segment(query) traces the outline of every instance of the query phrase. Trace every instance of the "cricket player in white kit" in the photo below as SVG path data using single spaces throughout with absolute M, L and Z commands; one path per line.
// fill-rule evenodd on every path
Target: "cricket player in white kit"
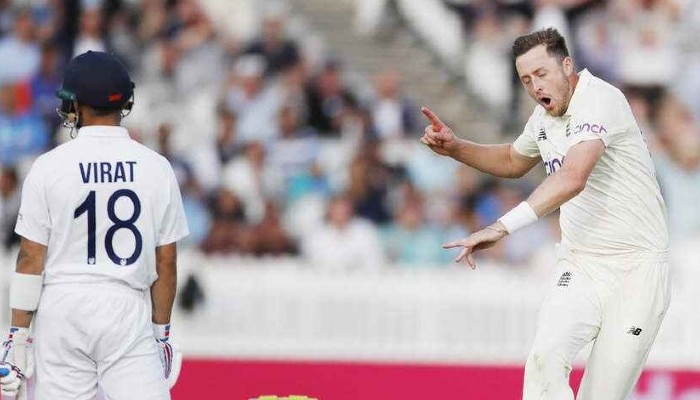
M 526 200 L 491 225 L 465 239 L 445 244 L 445 248 L 462 248 L 456 261 L 466 260 L 474 268 L 473 251 L 489 247 L 516 230 L 559 208 L 562 237 L 558 248 L 557 277 L 541 308 L 535 340 L 525 368 L 523 400 L 573 400 L 574 395 L 569 383 L 572 359 L 588 342 L 595 341 L 577 397 L 581 400 L 624 400 L 635 385 L 669 304 L 668 267 L 668 235 L 665 206 L 647 147 L 627 101 L 619 90 L 585 70 L 577 73 L 562 36 L 553 28 L 518 37 L 513 46 L 513 54 L 519 78 L 529 94 L 538 104 L 520 136 L 513 144 L 481 145 L 460 139 L 428 109 L 422 109 L 431 122 L 420 141 L 439 154 L 446 155 L 484 172 L 500 177 L 519 178 L 543 161 L 547 177 Z
M 76 138 L 39 157 L 25 179 L 16 232 L 23 238 L 11 287 L 12 325 L 9 338 L 0 349 L 0 367 L 12 372 L 0 380 L 3 396 L 32 397 L 37 400 L 94 400 L 99 387 L 108 400 L 162 400 L 170 398 L 169 387 L 179 372 L 173 364 L 174 353 L 169 341 L 169 325 L 176 287 L 176 242 L 188 234 L 180 193 L 172 168 L 165 158 L 131 139 L 126 129 L 119 126 L 124 113 L 132 108 L 134 85 L 122 64 L 106 53 L 88 52 L 73 59 L 66 69 L 62 87 L 57 94 L 62 101 L 61 114 L 67 126 L 78 128 Z M 27 380 L 35 370 L 34 383 L 27 394 Z

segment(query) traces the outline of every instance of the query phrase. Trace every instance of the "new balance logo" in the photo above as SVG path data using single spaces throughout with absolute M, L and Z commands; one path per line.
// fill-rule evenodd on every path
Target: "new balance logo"
M 545 132 L 544 128 L 540 128 L 538 135 L 536 139 L 538 141 L 542 141 L 547 140 L 546 130 Z
M 572 273 L 568 271 L 562 274 L 558 282 L 557 286 L 561 286 L 568 287 L 570 283 L 572 275 Z
M 627 332 L 627 334 L 632 334 L 630 335 L 638 336 L 642 333 L 642 329 L 634 326 L 632 326 Z

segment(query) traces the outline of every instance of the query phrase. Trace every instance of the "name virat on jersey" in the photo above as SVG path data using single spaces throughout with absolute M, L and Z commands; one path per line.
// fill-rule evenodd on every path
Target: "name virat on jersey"
M 115 162 L 95 162 L 79 163 L 80 172 L 83 183 L 119 183 L 134 182 L 134 177 L 136 161 L 117 161 Z

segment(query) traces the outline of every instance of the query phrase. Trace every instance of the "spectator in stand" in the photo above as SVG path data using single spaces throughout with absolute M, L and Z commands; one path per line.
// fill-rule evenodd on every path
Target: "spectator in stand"
M 327 61 L 320 73 L 312 79 L 310 83 L 307 87 L 307 105 L 309 116 L 308 122 L 314 128 L 323 136 L 336 137 L 340 134 L 341 128 L 341 118 L 344 107 L 345 100 L 350 94 L 342 82 L 341 67 L 336 60 Z
M 140 42 L 148 44 L 156 40 L 165 33 L 169 17 L 168 10 L 165 4 L 167 0 L 143 0 L 138 3 L 138 10 L 137 15 L 140 15 L 137 31 L 137 36 Z
M 438 208 L 439 214 L 434 218 L 436 222 L 445 234 L 448 241 L 454 240 L 454 238 L 462 237 L 478 230 L 484 224 L 478 217 L 475 211 L 476 201 L 481 192 L 481 179 L 483 175 L 479 172 L 467 167 L 461 166 L 456 171 L 449 191 L 442 195 L 447 197 L 443 204 L 439 204 L 438 207 L 445 207 L 445 211 Z M 431 193 L 425 196 L 430 196 L 431 201 L 426 206 L 433 204 L 432 198 L 435 196 Z
M 181 190 L 184 211 L 187 217 L 190 233 L 189 237 L 185 239 L 184 243 L 192 242 L 197 244 L 203 241 L 210 229 L 210 219 L 205 205 L 204 194 L 195 175 L 192 167 L 189 161 L 185 158 L 175 153 L 171 146 L 172 132 L 171 126 L 167 124 L 161 124 L 158 128 L 158 151 L 162 155 L 170 162 Z
M 174 152 L 171 145 L 172 133 L 172 129 L 170 125 L 165 123 L 158 126 L 158 152 L 169 161 L 173 169 L 179 185 L 183 192 L 194 192 L 198 191 L 198 186 L 190 163 L 184 158 Z
M 627 98 L 633 113 L 642 133 L 647 141 L 651 151 L 655 152 L 657 148 L 658 137 L 653 119 L 653 115 L 651 107 L 647 99 L 643 95 L 632 90 L 627 90 L 625 94 Z
M 0 84 L 0 165 L 16 165 L 29 161 L 46 149 L 49 139 L 49 133 L 41 118 L 29 108 L 22 109 L 18 96 L 18 84 Z
M 246 146 L 240 139 L 236 130 L 236 115 L 223 104 L 218 104 L 216 112 L 217 117 L 216 132 L 214 135 L 214 143 L 209 143 L 203 140 L 198 149 L 189 153 L 195 173 L 203 191 L 208 192 L 215 190 L 220 186 L 224 167 L 234 159 L 242 155 Z
M 375 95 L 367 108 L 370 110 L 373 123 L 373 131 L 378 138 L 382 140 L 393 139 L 401 139 L 416 134 L 419 130 L 415 116 L 415 105 L 402 94 L 401 89 L 400 74 L 394 70 L 386 70 L 375 76 Z
M 455 176 L 461 167 L 452 163 L 446 163 L 444 158 L 437 157 L 433 154 L 425 152 L 418 144 L 411 142 L 407 149 L 404 164 L 411 181 L 417 188 L 424 192 L 431 193 L 447 193 L 454 184 Z
M 30 85 L 32 105 L 34 112 L 41 117 L 52 137 L 51 146 L 55 146 L 58 142 L 55 136 L 57 134 L 60 120 L 56 116 L 56 101 L 55 92 L 60 87 L 62 76 L 61 67 L 62 61 L 58 48 L 52 43 L 46 42 L 42 44 L 40 67 L 37 73 L 31 78 Z
M 6 251 L 19 243 L 19 236 L 14 233 L 14 228 L 20 208 L 20 192 L 17 172 L 14 168 L 8 167 L 0 169 L 0 246 L 3 246 Z
M 403 266 L 422 267 L 432 267 L 440 265 L 449 265 L 452 255 L 441 248 L 441 244 L 447 240 L 443 232 L 428 224 L 425 218 L 423 201 L 418 195 L 404 200 L 400 206 L 392 224 L 386 231 L 384 235 L 387 252 L 390 260 Z
M 217 109 L 218 123 L 216 139 L 216 149 L 217 157 L 221 165 L 225 165 L 234 158 L 242 154 L 244 149 L 243 144 L 238 137 L 236 130 L 236 114 L 228 109 L 224 106 L 220 105 Z
M 237 194 L 244 204 L 246 220 L 251 224 L 257 224 L 263 219 L 265 212 L 265 206 L 267 199 L 277 199 L 282 198 L 283 188 L 283 180 L 278 171 L 266 161 L 266 150 L 262 142 L 249 142 L 243 155 L 233 160 L 223 170 L 223 187 L 228 189 Z
M 323 193 L 327 190 L 324 178 L 318 173 L 317 160 L 320 149 L 320 144 L 314 130 L 310 127 L 301 125 L 301 117 L 299 109 L 294 106 L 284 106 L 280 112 L 279 121 L 279 138 L 271 144 L 269 162 L 272 167 L 276 169 L 284 181 L 285 193 L 285 198 L 289 203 L 310 193 L 319 192 Z
M 12 10 L 12 4 L 10 0 L 0 0 L 0 38 L 10 33 L 12 29 L 13 18 L 14 18 Z
M 369 138 L 369 132 L 371 123 L 368 112 L 360 106 L 354 96 L 347 95 L 340 116 L 340 135 L 337 140 L 320 140 L 322 144 L 318 161 L 318 165 L 325 178 L 331 192 L 341 192 L 346 190 L 351 179 L 350 166 Z
M 347 193 L 353 203 L 353 207 L 358 216 L 365 218 L 377 224 L 385 224 L 391 221 L 391 215 L 388 209 L 389 204 L 389 189 L 392 179 L 392 171 L 381 160 L 378 153 L 378 142 L 366 143 L 364 148 L 359 151 L 349 167 L 349 181 Z
M 662 94 L 663 88 L 671 83 L 673 78 L 677 76 L 678 66 L 678 56 L 677 39 L 674 34 L 674 27 L 679 21 L 679 8 L 674 0 L 620 0 L 612 4 L 617 19 L 616 36 L 620 43 L 619 48 L 619 75 L 622 85 L 627 88 L 633 88 L 643 92 L 648 101 L 654 106 Z
M 552 245 L 555 241 L 551 229 L 551 225 L 547 222 L 552 218 L 545 218 L 544 220 L 526 227 L 512 234 L 512 240 L 497 244 L 487 256 L 510 265 L 525 265 L 543 245 Z M 495 193 L 498 198 L 498 202 L 501 208 L 499 212 L 504 213 L 516 206 L 525 198 L 525 191 L 518 187 L 501 185 L 498 188 Z
M 89 4 L 81 10 L 79 21 L 79 30 L 73 42 L 70 57 L 73 58 L 90 50 L 102 52 L 111 52 L 111 47 L 108 42 L 108 32 L 104 28 L 105 26 L 102 14 L 101 5 L 98 1 L 97 3 Z
M 362 107 L 356 95 L 350 92 L 348 92 L 343 95 L 342 107 L 339 118 L 340 136 L 341 141 L 356 147 L 375 136 L 372 131 L 372 123 L 371 114 L 366 108 Z M 357 151 L 357 147 L 352 150 Z
M 299 111 L 300 116 L 304 123 L 306 123 L 308 111 L 307 110 L 307 101 L 305 87 L 308 79 L 307 66 L 305 60 L 301 59 L 297 63 L 282 70 L 277 83 L 280 92 L 281 102 L 283 104 L 296 107 Z
M 133 70 L 138 64 L 140 60 L 140 47 L 142 44 L 138 42 L 138 36 L 136 30 L 137 26 L 136 21 L 136 13 L 137 9 L 135 5 L 125 4 L 120 1 L 113 0 L 107 3 L 112 6 L 108 8 L 108 17 L 110 45 L 114 53 L 119 55 L 124 64 L 129 70 Z
M 272 201 L 267 201 L 265 205 L 265 212 L 262 219 L 259 223 L 252 227 L 251 234 L 255 241 L 253 254 L 257 256 L 272 255 L 274 256 L 296 254 L 298 251 L 297 246 L 288 233 L 282 227 L 280 211 L 279 207 Z
M 677 98 L 668 94 L 661 102 L 658 114 L 658 134 L 660 145 L 654 155 L 658 178 L 667 204 L 670 234 L 674 237 L 680 238 L 697 237 L 700 233 L 700 213 L 696 212 L 700 201 L 700 125 L 685 105 L 679 102 Z
M 277 131 L 277 121 L 281 104 L 281 97 L 275 86 L 264 80 L 265 61 L 261 56 L 253 55 L 247 55 L 239 58 L 236 62 L 234 68 L 234 76 L 226 94 L 227 105 L 237 116 L 237 131 L 242 141 L 270 141 L 275 139 Z
M 530 29 L 533 31 L 552 27 L 558 30 L 568 43 L 572 42 L 569 26 L 569 22 L 566 15 L 563 1 L 559 0 L 533 0 L 534 9 L 534 13 Z
M 514 98 L 517 91 L 511 87 L 510 78 L 513 73 L 511 63 L 507 55 L 507 44 L 499 17 L 491 7 L 487 7 L 476 21 L 470 46 L 467 52 L 465 71 L 467 83 L 472 91 L 479 93 L 488 105 L 495 110 L 505 110 L 511 95 L 511 88 Z M 520 104 L 514 103 L 514 107 Z
M 349 197 L 342 195 L 333 198 L 328 205 L 326 219 L 324 224 L 311 232 L 301 242 L 303 256 L 313 265 L 325 271 L 339 272 L 368 271 L 376 271 L 383 267 L 385 259 L 380 243 L 380 236 L 375 226 L 369 222 L 355 216 L 352 202 Z
M 173 38 L 178 58 L 175 70 L 175 78 L 177 90 L 181 93 L 189 95 L 193 93 L 199 93 L 205 89 L 218 88 L 222 81 L 221 77 L 225 76 L 224 52 L 223 48 L 217 40 L 212 23 L 200 5 L 196 0 L 178 0 L 175 7 L 175 17 L 166 32 Z
M 283 3 L 273 3 L 268 6 L 262 21 L 262 35 L 251 42 L 245 50 L 246 54 L 256 54 L 262 56 L 266 62 L 266 69 L 265 74 L 268 76 L 276 75 L 282 71 L 295 66 L 299 61 L 299 51 L 296 42 L 286 37 L 285 27 L 286 17 L 286 10 Z
M 163 35 L 144 47 L 142 54 L 139 60 L 135 81 L 137 85 L 136 94 L 139 99 L 139 103 L 147 105 L 148 114 L 141 117 L 143 120 L 142 124 L 148 131 L 157 129 L 153 120 L 156 115 L 158 121 L 173 121 L 171 115 L 177 114 L 177 110 L 184 108 L 183 104 L 186 97 L 184 93 L 179 92 L 176 82 L 176 73 L 180 57 L 174 38 Z M 140 113 L 137 107 L 129 119 L 130 124 L 139 119 Z
M 580 64 L 579 68 L 587 68 L 596 76 L 608 81 L 614 82 L 618 81 L 619 45 L 615 40 L 607 13 L 602 10 L 597 10 L 583 18 L 578 28 L 577 37 L 586 38 L 578 41 L 577 49 L 578 49 L 577 57 Z
M 450 241 L 456 238 L 462 237 L 478 230 L 480 226 L 477 221 L 474 211 L 474 196 L 467 196 L 455 199 L 449 205 L 450 207 L 447 221 L 444 225 L 444 236 Z
M 489 176 L 487 176 L 480 182 L 474 194 L 474 209 L 475 217 L 479 227 L 485 226 L 488 222 L 498 217 L 503 207 L 500 198 L 497 194 L 500 188 L 501 182 Z
M 700 37 L 700 2 L 696 1 L 686 1 L 681 13 L 682 24 L 676 28 L 680 37 L 679 49 L 682 51 L 680 62 L 683 68 L 680 68 L 679 74 L 672 83 L 672 89 L 686 105 L 687 104 L 697 120 L 700 120 L 700 96 L 696 95 L 700 92 L 700 52 L 700 42 L 697 37 Z
M 61 2 L 53 0 L 54 1 L 40 1 L 24 2 L 27 3 L 31 3 L 32 14 L 35 25 L 35 38 L 38 44 L 50 41 L 55 41 L 60 25 L 60 6 Z
M 40 64 L 40 48 L 35 36 L 36 31 L 31 9 L 27 7 L 20 7 L 14 12 L 13 21 L 12 34 L 0 39 L 0 60 L 2 60 L 2 68 L 0 68 L 0 83 L 8 84 L 17 82 L 28 79 L 38 71 Z
M 245 243 L 250 241 L 251 236 L 245 224 L 245 212 L 243 204 L 237 196 L 229 190 L 225 189 L 219 189 L 211 198 L 209 207 L 211 223 L 209 231 L 206 237 L 202 242 L 200 246 L 201 250 L 206 254 L 228 254 L 234 252 L 240 252 L 242 248 L 247 247 Z
M 475 198 L 478 192 L 481 173 L 468 168 L 459 167 L 452 176 L 452 183 L 449 187 L 424 189 L 419 185 L 417 180 L 411 174 L 411 184 L 420 190 L 423 199 L 430 199 L 430 201 L 423 201 L 423 207 L 426 219 L 432 229 L 441 231 L 446 241 L 450 241 L 476 231 L 480 228 L 474 209 Z

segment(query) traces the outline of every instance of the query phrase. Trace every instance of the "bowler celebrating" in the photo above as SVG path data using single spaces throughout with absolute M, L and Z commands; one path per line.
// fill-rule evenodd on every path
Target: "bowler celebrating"
M 513 178 L 521 177 L 542 160 L 548 176 L 527 199 L 491 225 L 461 240 L 445 244 L 444 248 L 461 248 L 456 261 L 466 260 L 474 268 L 473 251 L 490 247 L 506 236 L 559 208 L 562 237 L 558 248 L 557 267 L 560 278 L 552 287 L 541 308 L 535 340 L 526 364 L 523 400 L 574 400 L 569 381 L 572 359 L 588 342 L 595 341 L 577 397 L 581 400 L 624 400 L 635 385 L 669 304 L 668 269 L 668 235 L 665 206 L 656 178 L 650 154 L 628 103 L 621 91 L 585 70 L 577 73 L 563 38 L 555 29 L 547 29 L 517 38 L 513 45 L 513 55 L 517 72 L 526 91 L 538 104 L 521 134 L 512 144 L 482 145 L 460 139 L 428 109 L 422 109 L 431 123 L 420 140 L 434 151 L 494 176 Z

